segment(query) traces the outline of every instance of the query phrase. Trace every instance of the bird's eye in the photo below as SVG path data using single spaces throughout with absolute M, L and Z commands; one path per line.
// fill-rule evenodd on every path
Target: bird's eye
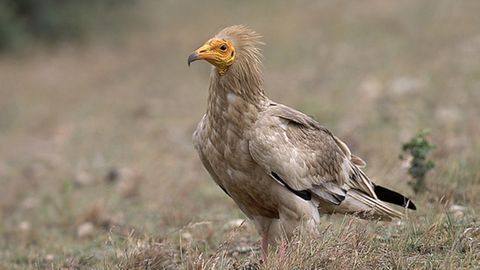
M 223 45 L 222 44 L 220 48 L 222 51 L 226 51 L 227 50 L 227 46 L 224 44 Z

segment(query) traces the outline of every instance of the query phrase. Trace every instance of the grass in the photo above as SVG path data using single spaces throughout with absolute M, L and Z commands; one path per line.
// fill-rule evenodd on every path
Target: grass
M 54 50 L 43 49 L 21 56 L 1 56 L 0 65 L 0 239 L 0 269 L 297 269 L 336 269 L 342 267 L 364 269 L 473 269 L 480 268 L 479 182 L 480 136 L 480 65 L 477 60 L 480 53 L 478 4 L 474 2 L 428 1 L 403 1 L 321 2 L 304 0 L 300 2 L 242 3 L 214 1 L 209 4 L 180 2 L 140 2 L 138 11 L 144 19 L 143 24 L 132 27 L 132 31 L 111 41 L 100 38 L 78 46 L 66 45 Z M 298 108 L 315 117 L 348 143 L 353 151 L 368 162 L 367 173 L 378 182 L 409 195 L 407 165 L 398 160 L 402 144 L 423 128 L 431 129 L 430 139 L 438 147 L 431 153 L 437 167 L 426 177 L 427 193 L 412 197 L 420 210 L 408 214 L 409 218 L 397 223 L 374 223 L 341 216 L 322 217 L 322 238 L 313 239 L 303 234 L 292 240 L 283 259 L 272 254 L 267 264 L 259 264 L 259 238 L 249 222 L 241 223 L 243 216 L 231 200 L 212 182 L 200 163 L 192 146 L 191 134 L 205 109 L 209 67 L 205 63 L 186 68 L 186 58 L 190 52 L 222 27 L 236 23 L 251 25 L 265 36 L 265 78 L 269 95 L 275 100 Z

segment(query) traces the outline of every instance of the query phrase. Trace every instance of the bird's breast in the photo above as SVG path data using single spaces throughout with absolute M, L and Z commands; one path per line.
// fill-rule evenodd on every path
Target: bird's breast
M 275 198 L 269 194 L 270 186 L 273 182 L 268 179 L 262 169 L 255 163 L 250 154 L 248 144 L 248 130 L 243 130 L 232 124 L 215 121 L 209 121 L 202 129 L 197 136 L 201 138 L 199 144 L 203 154 L 210 164 L 214 173 L 218 177 L 217 183 L 223 187 L 237 204 L 241 205 L 241 208 L 247 216 L 252 216 L 256 215 L 274 218 L 278 216 Z
M 273 183 L 253 159 L 249 150 L 249 135 L 258 116 L 258 107 L 250 103 L 232 91 L 223 91 L 221 92 L 212 92 L 209 98 L 207 113 L 199 135 L 202 152 L 209 163 L 219 185 L 224 188 L 232 198 L 249 217 L 254 216 L 277 217 L 278 215 L 274 196 L 269 193 L 271 183 Z

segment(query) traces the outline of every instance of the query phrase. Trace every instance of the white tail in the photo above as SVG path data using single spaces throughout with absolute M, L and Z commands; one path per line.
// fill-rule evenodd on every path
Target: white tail
M 320 213 L 329 214 L 337 213 L 340 214 L 348 214 L 357 215 L 362 218 L 367 219 L 375 219 L 389 221 L 396 218 L 403 218 L 404 214 L 392 208 L 385 203 L 377 199 L 371 197 L 354 189 L 349 189 L 344 200 L 338 205 L 333 205 L 328 202 L 319 201 L 319 209 Z

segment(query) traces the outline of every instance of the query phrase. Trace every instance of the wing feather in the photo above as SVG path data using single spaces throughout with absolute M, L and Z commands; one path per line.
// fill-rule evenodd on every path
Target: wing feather
M 356 156 L 352 155 L 348 146 L 312 118 L 300 112 L 280 104 L 273 104 L 258 119 L 254 128 L 249 144 L 250 153 L 255 161 L 269 173 L 273 172 L 283 179 L 288 186 L 296 190 L 302 190 L 311 189 L 328 193 L 328 200 L 337 204 L 340 197 L 345 195 L 344 189 L 356 189 L 377 200 L 373 185 L 366 175 L 358 168 L 366 163 Z

